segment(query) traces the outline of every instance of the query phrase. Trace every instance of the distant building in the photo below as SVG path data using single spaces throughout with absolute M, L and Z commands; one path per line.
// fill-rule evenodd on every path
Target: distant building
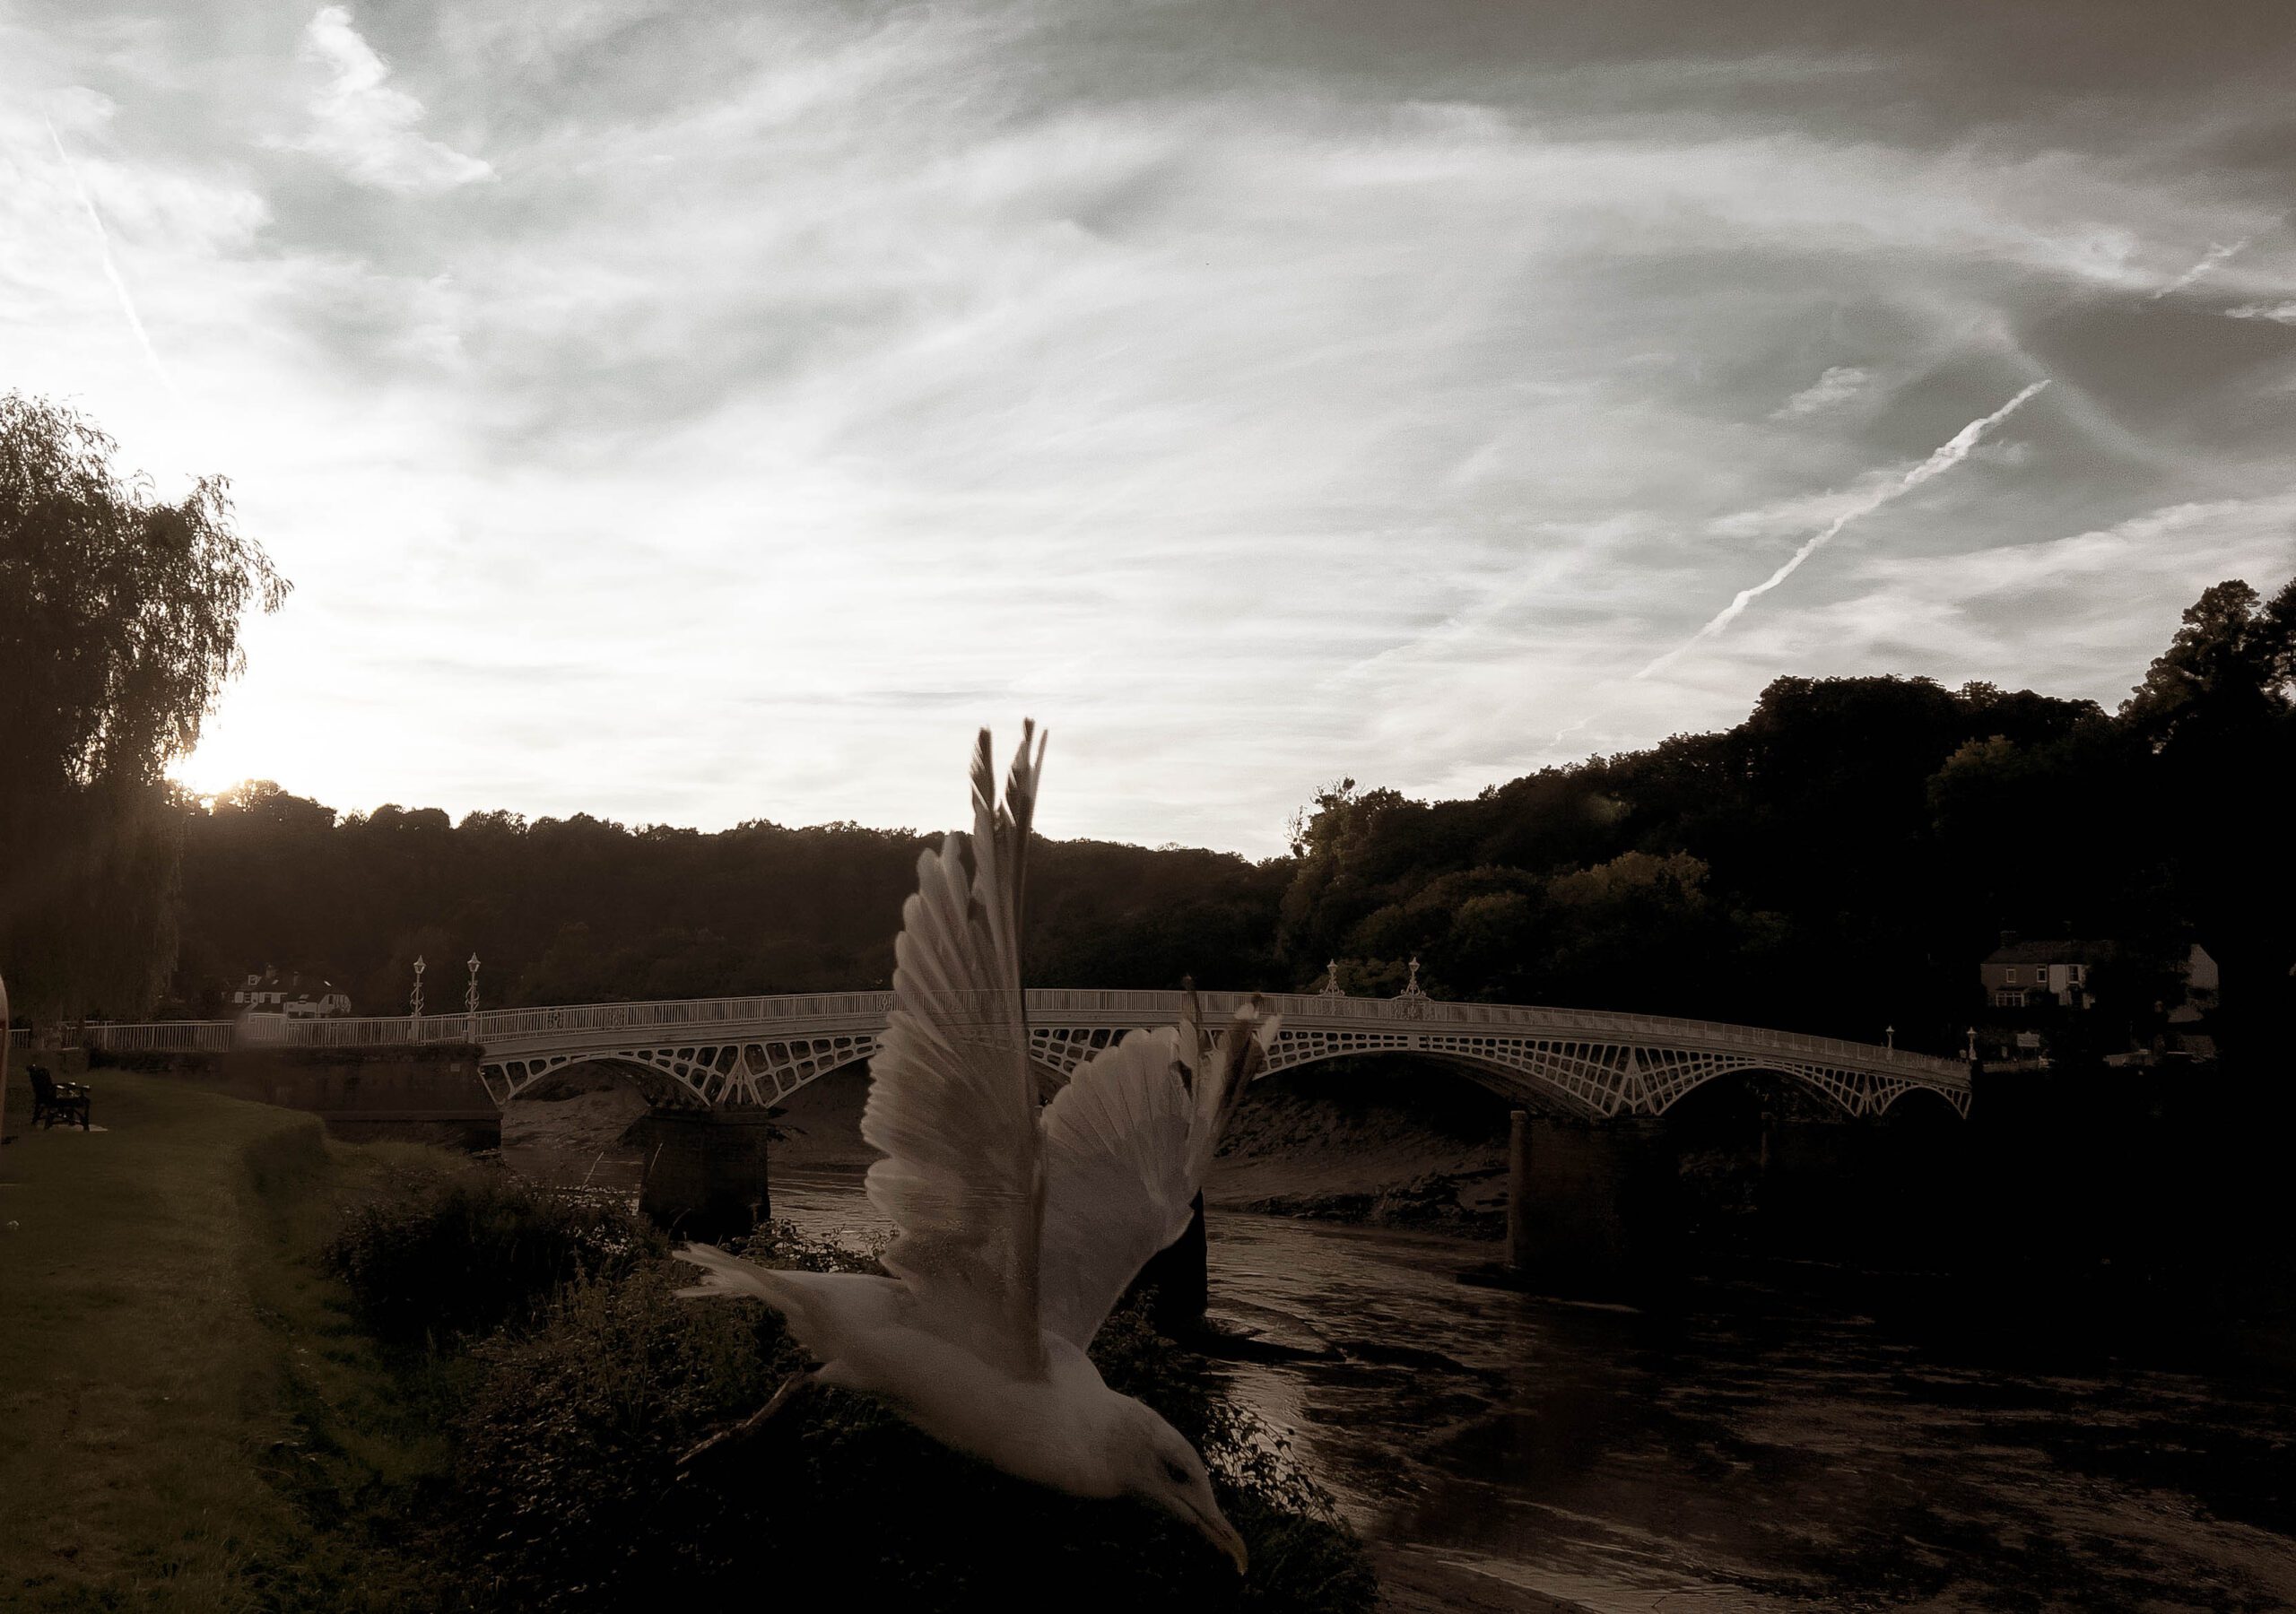
M 2001 945 L 1983 960 L 1979 969 L 1987 1001 L 1996 1008 L 2023 1008 L 2039 999 L 2066 1007 L 2083 1008 L 2091 1005 L 2089 981 L 2092 968 L 2115 955 L 2117 949 L 2113 942 L 2070 939 L 2021 941 L 2013 931 L 2002 933 Z
M 1996 1008 L 2022 1008 L 2041 1000 L 2074 1009 L 2092 1006 L 2090 980 L 2093 967 L 2116 956 L 2118 950 L 2115 942 L 2069 939 L 2020 941 L 2013 932 L 2003 932 L 2000 946 L 1984 959 L 1979 968 L 1987 1001 Z M 2196 1022 L 2217 1006 L 2219 967 L 2205 949 L 2195 942 L 2180 969 L 2185 985 L 2179 1002 L 2160 1005 L 2173 1025 Z
M 261 973 L 251 972 L 229 994 L 229 1001 L 237 1013 L 280 1015 L 291 1019 L 344 1018 L 354 1012 L 348 995 L 324 979 L 291 973 L 284 975 L 268 965 Z
M 2183 968 L 2185 985 L 2183 1001 L 2170 1009 L 2167 1017 L 2171 1025 L 2189 1025 L 2198 1021 L 2217 1006 L 2219 985 L 2219 965 L 2199 943 L 2194 943 Z

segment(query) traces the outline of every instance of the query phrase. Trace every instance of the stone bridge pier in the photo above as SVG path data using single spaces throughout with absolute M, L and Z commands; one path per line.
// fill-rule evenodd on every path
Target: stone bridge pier
M 769 1141 L 771 1130 L 764 1107 L 743 1106 L 717 1108 L 655 1108 L 644 1117 L 638 1131 L 646 1157 L 639 1208 L 651 1221 L 674 1235 L 705 1242 L 719 1242 L 748 1233 L 770 1216 Z
M 1921 1263 L 1965 1222 L 1971 1141 L 1966 1124 L 1947 1112 L 1899 1125 L 1900 1117 L 1770 1116 L 1731 1168 L 1737 1176 L 1724 1218 L 1746 1217 L 1742 1232 L 1709 1219 L 1718 1214 L 1713 1182 L 1701 1186 L 1685 1179 L 1684 1161 L 1700 1154 L 1713 1158 L 1710 1140 L 1677 1134 L 1667 1119 L 1641 1115 L 1579 1119 L 1518 1109 L 1510 1113 L 1504 1271 L 1478 1276 L 1553 1297 L 1626 1301 L 1661 1292 L 1678 1277 L 1696 1228 L 1718 1227 L 1726 1247 L 1825 1259 Z
M 1506 1265 L 1522 1281 L 1544 1292 L 1597 1299 L 1623 1299 L 1671 1264 L 1680 1223 L 1679 1172 L 1674 1149 L 1657 1117 L 1631 1117 L 1603 1123 L 1516 1110 L 1510 1115 L 1506 1242 Z

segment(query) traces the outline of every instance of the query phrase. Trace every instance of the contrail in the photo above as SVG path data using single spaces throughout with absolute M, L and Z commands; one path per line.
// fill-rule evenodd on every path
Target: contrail
M 2148 300 L 2156 300 L 2185 288 L 2219 264 L 2242 250 L 2249 242 L 2248 237 L 2230 245 L 2212 243 L 2205 254 L 2191 266 L 2177 277 L 2149 294 Z
M 57 154 L 91 224 L 97 239 L 103 268 L 116 292 L 123 313 L 161 383 L 179 404 L 184 401 L 169 375 L 138 314 L 126 283 L 117 268 L 109 247 L 108 235 L 90 195 L 72 163 L 51 119 L 43 117 Z
M 1987 432 L 2048 385 L 2046 379 L 2031 384 L 1993 413 L 1972 421 L 1900 480 L 1867 495 L 1805 542 L 1762 583 L 1739 592 L 1733 600 L 1683 644 L 1657 657 L 1632 676 L 1636 680 L 1645 679 L 1665 667 L 1701 642 L 1721 632 L 1756 598 L 1779 586 L 1850 522 L 1878 508 L 1960 464 Z
M 1570 734 L 1585 728 L 1593 721 L 1594 714 L 1590 713 L 1568 725 L 1557 732 L 1548 743 L 1546 749 L 1551 750 L 1559 745 Z

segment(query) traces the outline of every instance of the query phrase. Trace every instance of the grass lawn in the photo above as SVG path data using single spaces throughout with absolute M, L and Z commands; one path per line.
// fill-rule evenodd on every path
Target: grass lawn
M 98 1132 L 29 1130 L 30 1085 L 17 1075 L 6 1107 L 18 1138 L 0 1153 L 0 1608 L 33 1610 L 386 1609 L 404 1606 L 420 1563 L 391 1539 L 404 1498 L 442 1471 L 448 1455 L 345 1313 L 343 1291 L 312 1261 L 344 1203 L 396 1173 L 453 1170 L 451 1158 L 408 1146 L 346 1147 L 328 1141 L 312 1116 L 217 1096 L 173 1079 L 101 1069 L 90 1073 Z

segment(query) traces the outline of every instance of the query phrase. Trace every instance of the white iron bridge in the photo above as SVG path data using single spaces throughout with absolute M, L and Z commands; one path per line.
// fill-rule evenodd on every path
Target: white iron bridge
M 1773 1072 L 1805 1084 L 1853 1115 L 1879 1115 L 1909 1092 L 1934 1092 L 1966 1118 L 1972 1084 L 1965 1063 L 1909 1051 L 1744 1026 L 1606 1011 L 1438 1001 L 1413 991 L 1386 1000 L 1324 994 L 1263 994 L 1265 1006 L 1283 1017 L 1269 1064 L 1272 1072 L 1364 1054 L 1411 1054 L 1449 1063 L 1496 1091 L 1587 1117 L 1659 1115 L 1700 1083 L 1736 1072 Z M 481 1076 L 498 1105 L 518 1098 L 556 1072 L 584 1063 L 621 1066 L 665 1077 L 701 1106 L 770 1105 L 835 1070 L 868 1059 L 877 1050 L 892 1003 L 889 991 L 613 1003 L 393 1018 L 89 1024 L 89 1045 L 115 1052 L 225 1052 L 245 1046 L 350 1047 L 462 1044 L 478 1047 Z M 1169 991 L 1044 989 L 1026 993 L 1030 1044 L 1038 1064 L 1056 1082 L 1129 1029 L 1175 1024 L 1182 994 Z M 1215 1026 L 1252 994 L 1200 994 L 1208 1022 Z

